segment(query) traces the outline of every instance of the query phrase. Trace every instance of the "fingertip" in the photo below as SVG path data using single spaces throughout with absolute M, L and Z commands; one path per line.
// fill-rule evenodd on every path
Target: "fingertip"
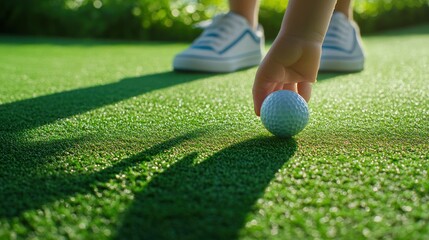
M 255 113 L 257 117 L 260 117 L 260 110 L 255 109 Z
M 256 116 L 260 117 L 261 111 L 261 106 L 263 105 L 256 103 L 254 105 L 254 111 L 256 115 Z
M 260 115 L 262 104 L 264 100 L 267 95 L 266 89 L 265 91 L 262 87 L 255 86 L 253 89 L 253 97 L 254 107 L 254 111 L 257 116 L 261 116 Z
M 298 93 L 304 98 L 307 103 L 310 101 L 312 89 L 312 83 L 308 82 L 302 82 L 298 84 Z
M 258 116 L 259 118 L 260 114 L 261 108 L 262 105 L 260 101 L 255 96 L 254 98 L 254 111 L 257 117 Z

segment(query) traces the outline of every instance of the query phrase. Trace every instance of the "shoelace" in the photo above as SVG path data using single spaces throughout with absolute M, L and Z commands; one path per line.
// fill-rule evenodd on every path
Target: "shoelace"
M 211 20 L 200 22 L 196 26 L 205 29 L 201 36 L 197 39 L 195 41 L 193 44 L 195 46 L 208 47 L 219 46 L 227 41 L 224 40 L 228 39 L 229 34 L 231 33 L 231 29 L 233 29 L 237 23 L 236 23 L 231 19 L 228 18 L 227 14 L 221 14 L 216 16 Z
M 337 45 L 342 43 L 343 40 L 344 42 L 344 38 L 347 38 L 347 35 L 350 34 L 349 27 L 343 20 L 339 18 L 333 17 L 330 23 L 325 37 L 324 44 L 325 46 L 333 44 L 333 45 Z

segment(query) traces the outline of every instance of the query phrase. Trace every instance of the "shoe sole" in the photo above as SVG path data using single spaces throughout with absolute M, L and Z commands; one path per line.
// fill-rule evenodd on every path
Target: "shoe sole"
M 174 59 L 173 63 L 173 67 L 175 71 L 186 71 L 207 72 L 222 73 L 229 72 L 233 72 L 238 70 L 255 66 L 260 64 L 263 56 L 259 53 L 255 54 L 247 55 L 244 57 L 228 59 L 214 59 L 197 57 L 189 56 L 178 56 Z
M 319 71 L 326 72 L 355 72 L 362 71 L 364 68 L 364 59 L 322 59 L 320 64 Z

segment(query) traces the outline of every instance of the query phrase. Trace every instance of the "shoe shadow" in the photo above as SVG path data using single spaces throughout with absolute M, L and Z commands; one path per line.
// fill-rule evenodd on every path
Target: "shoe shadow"
M 297 147 L 293 139 L 284 140 L 272 137 L 270 138 L 256 138 L 225 148 L 198 164 L 193 163 L 198 153 L 191 153 L 151 180 L 143 192 L 137 193 L 132 204 L 123 217 L 123 221 L 116 235 L 116 239 L 236 239 L 239 231 L 245 225 L 246 217 L 251 211 L 258 198 L 262 196 L 265 190 L 281 167 L 294 155 Z
M 324 81 L 332 79 L 343 76 L 351 74 L 357 73 L 359 72 L 339 72 L 323 71 L 319 71 L 317 78 L 317 81 Z

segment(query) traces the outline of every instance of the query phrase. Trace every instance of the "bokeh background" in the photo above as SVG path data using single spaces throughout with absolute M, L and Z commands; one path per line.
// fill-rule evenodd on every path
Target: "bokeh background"
M 1 0 L 0 5 L 0 34 L 71 37 L 151 40 L 189 41 L 199 34 L 200 30 L 192 26 L 196 23 L 208 19 L 217 14 L 227 10 L 227 0 L 86 0 Z M 354 8 L 356 20 L 360 26 L 363 34 L 373 33 L 382 30 L 412 25 L 424 22 L 429 22 L 429 0 L 355 0 Z M 287 4 L 287 0 L 261 0 L 260 22 L 264 25 L 267 39 L 273 39 L 277 33 Z

